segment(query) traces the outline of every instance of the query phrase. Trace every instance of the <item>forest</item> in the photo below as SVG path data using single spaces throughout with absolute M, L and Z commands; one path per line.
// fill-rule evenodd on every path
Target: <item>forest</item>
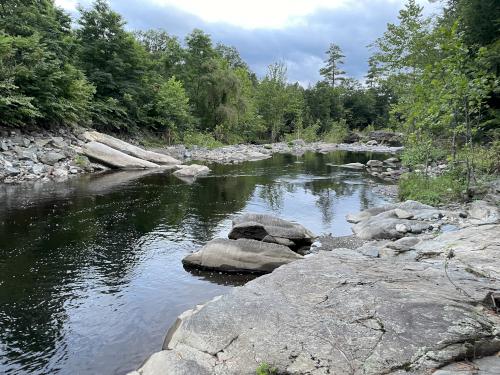
M 323 80 L 306 88 L 288 81 L 286 63 L 282 61 L 271 62 L 265 77 L 256 77 L 235 47 L 218 43 L 201 30 L 195 29 L 182 40 L 163 30 L 129 31 L 122 16 L 111 9 L 106 0 L 97 0 L 88 8 L 79 7 L 79 16 L 73 19 L 50 0 L 11 0 L 0 2 L 0 125 L 7 127 L 47 127 L 88 126 L 105 132 L 152 135 L 163 142 L 215 146 L 224 144 L 273 142 L 299 138 L 309 141 L 342 142 L 352 132 L 387 129 L 404 133 L 406 150 L 403 159 L 409 167 L 445 159 L 450 160 L 469 186 L 479 172 L 498 172 L 500 106 L 498 77 L 500 56 L 499 24 L 500 4 L 495 0 L 443 0 L 443 11 L 439 16 L 426 17 L 421 6 L 411 0 L 400 11 L 397 23 L 388 25 L 383 35 L 375 36 L 370 48 L 369 70 L 363 79 L 350 78 L 343 70 L 344 55 L 340 46 L 333 41 L 326 49 L 324 65 L 318 68 Z

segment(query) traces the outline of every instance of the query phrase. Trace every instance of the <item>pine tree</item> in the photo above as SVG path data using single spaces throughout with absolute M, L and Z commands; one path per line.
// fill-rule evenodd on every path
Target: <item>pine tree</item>
M 329 48 L 326 52 L 327 56 L 324 67 L 320 69 L 320 74 L 324 77 L 326 81 L 330 83 L 332 87 L 335 87 L 336 80 L 340 80 L 345 73 L 340 67 L 344 62 L 343 60 L 344 56 L 341 49 L 337 44 L 331 43 Z

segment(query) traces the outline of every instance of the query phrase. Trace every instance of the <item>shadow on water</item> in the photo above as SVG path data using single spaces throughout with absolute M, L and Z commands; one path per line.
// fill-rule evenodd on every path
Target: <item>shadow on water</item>
M 370 207 L 384 201 L 372 193 L 373 179 L 362 172 L 334 169 L 326 163 L 338 164 L 382 158 L 387 156 L 336 152 L 331 154 L 277 155 L 267 160 L 236 165 L 211 165 L 212 174 L 188 185 L 166 172 L 119 172 L 82 177 L 62 183 L 35 184 L 24 186 L 1 186 L 0 191 L 0 364 L 0 373 L 13 374 L 97 374 L 122 374 L 138 366 L 148 354 L 160 348 L 164 334 L 179 313 L 247 281 L 254 276 L 228 276 L 214 272 L 185 271 L 180 263 L 183 257 L 214 237 L 226 237 L 233 217 L 244 212 L 268 212 L 300 222 L 317 233 L 350 234 L 350 228 L 344 218 L 346 213 Z

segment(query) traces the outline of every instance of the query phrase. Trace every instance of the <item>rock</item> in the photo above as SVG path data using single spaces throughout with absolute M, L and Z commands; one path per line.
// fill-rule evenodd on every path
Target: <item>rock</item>
M 476 200 L 471 203 L 469 207 L 469 215 L 474 223 L 493 223 L 498 222 L 499 218 L 499 212 L 497 207 L 489 204 L 488 202 L 481 200 Z
M 385 159 L 384 162 L 384 163 L 389 165 L 392 166 L 393 166 L 399 163 L 400 162 L 398 158 L 394 157 L 390 157 L 392 158 Z
M 379 160 L 369 160 L 366 164 L 368 167 L 373 168 L 378 168 L 383 167 L 383 162 Z
M 15 176 L 20 174 L 20 169 L 12 166 L 6 166 L 4 169 L 5 173 L 6 171 L 7 176 Z
M 442 368 L 433 373 L 433 375 L 496 375 L 500 374 L 500 352 L 495 355 L 486 357 L 478 359 L 472 361 L 460 362 L 453 363 Z
M 68 176 L 68 172 L 66 169 L 62 168 L 57 168 L 52 171 L 52 175 L 56 178 L 61 179 L 65 178 Z
M 82 147 L 82 151 L 86 156 L 99 162 L 114 168 L 125 169 L 137 169 L 157 168 L 161 167 L 157 164 L 131 156 L 117 150 L 101 143 L 95 142 L 94 141 L 86 144 Z
M 38 161 L 37 156 L 34 150 L 24 148 L 16 147 L 15 151 L 20 161 L 21 160 L 30 160 L 36 162 Z
M 366 256 L 376 258 L 380 256 L 379 252 L 379 248 L 370 244 L 365 244 L 357 249 L 357 251 Z
M 63 154 L 58 152 L 48 151 L 50 152 L 43 152 L 43 151 L 38 153 L 38 157 L 42 163 L 47 164 L 52 166 L 54 165 L 61 160 L 65 159 L 67 157 Z
M 42 174 L 46 169 L 45 165 L 41 164 L 34 164 L 31 168 L 31 172 L 36 175 Z
M 417 237 L 404 237 L 397 240 L 386 245 L 389 248 L 397 251 L 398 252 L 406 252 L 412 250 L 416 244 L 420 242 L 420 239 Z
M 46 146 L 50 141 L 50 139 L 45 139 L 37 138 L 39 139 L 35 139 L 34 143 L 38 148 L 42 148 Z
M 292 251 L 287 246 L 247 239 L 230 240 L 228 239 L 217 239 L 211 241 L 197 252 L 186 256 L 182 261 L 185 266 L 190 267 L 228 272 L 242 272 L 263 273 L 272 272 L 275 268 L 303 257 Z
M 295 139 L 297 140 L 293 140 L 292 142 L 294 146 L 302 147 L 306 145 L 306 142 L 304 140 L 300 139 Z
M 368 137 L 373 140 L 374 140 L 379 143 L 387 144 L 388 145 L 397 147 L 402 146 L 403 138 L 403 134 L 401 133 L 397 133 L 378 130 L 380 131 L 375 131 L 369 132 Z
M 72 174 L 76 174 L 78 173 L 78 169 L 74 167 L 72 167 L 69 169 L 69 173 Z
M 228 236 L 231 239 L 237 239 L 244 238 L 267 242 L 280 244 L 289 247 L 293 250 L 297 250 L 304 246 L 308 247 L 313 243 L 315 236 L 313 233 L 301 225 L 271 215 L 251 213 L 247 213 L 233 220 L 233 226 Z
M 404 224 L 396 224 L 395 228 L 397 232 L 404 233 L 406 233 L 411 229 L 409 228 Z
M 147 151 L 138 147 L 111 136 L 94 131 L 84 132 L 83 136 L 88 140 L 92 142 L 97 142 L 103 144 L 130 156 L 147 161 L 157 164 L 174 166 L 182 163 L 179 160 L 175 159 L 170 156 L 149 151 Z
M 355 162 L 357 163 L 351 163 L 340 165 L 335 165 L 329 164 L 332 166 L 334 166 L 349 169 L 361 170 L 366 168 L 366 166 L 364 164 Z
M 499 287 L 499 280 L 486 279 L 452 266 L 444 273 L 444 259 L 436 263 L 423 264 L 418 262 L 399 263 L 390 258 L 373 258 L 363 256 L 351 250 L 325 252 L 287 264 L 228 293 L 181 315 L 166 337 L 162 351 L 152 356 L 135 374 L 147 375 L 200 373 L 225 375 L 254 374 L 259 363 L 268 363 L 284 374 L 429 374 L 458 359 L 493 355 L 500 350 L 500 318 L 481 303 L 487 291 Z
M 1 141 L 0 144 L 0 150 L 3 151 L 8 151 L 9 149 L 8 143 L 5 141 Z
M 496 224 L 486 225 L 472 226 L 456 231 L 443 233 L 431 240 L 421 242 L 414 246 L 416 259 L 439 258 L 444 259 L 450 257 L 449 263 L 457 264 L 471 274 L 478 275 L 485 278 L 500 280 L 500 243 L 498 240 L 498 233 L 500 233 L 500 225 Z
M 63 149 L 67 147 L 68 146 L 67 144 L 62 137 L 52 137 L 50 141 L 51 145 L 55 147 L 56 148 Z
M 413 218 L 413 214 L 412 214 L 405 210 L 398 208 L 397 207 L 394 211 L 395 214 L 398 218 L 403 219 L 409 219 Z
M 350 132 L 347 137 L 343 140 L 344 142 L 350 144 L 360 142 L 361 138 L 360 138 L 359 134 L 352 132 Z
M 177 170 L 173 174 L 178 177 L 191 178 L 195 178 L 200 176 L 207 175 L 210 171 L 210 169 L 206 166 L 195 164 L 185 166 L 181 166 L 181 169 Z

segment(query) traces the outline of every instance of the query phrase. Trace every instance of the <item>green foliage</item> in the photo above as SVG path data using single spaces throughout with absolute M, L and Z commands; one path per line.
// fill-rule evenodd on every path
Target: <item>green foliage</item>
M 399 196 L 400 200 L 415 200 L 427 204 L 433 205 L 444 204 L 460 200 L 466 188 L 466 184 L 464 179 L 458 177 L 454 174 L 447 174 L 432 178 L 426 176 L 422 174 L 410 173 L 402 176 L 399 182 Z
M 1 4 L 0 13 L 0 89 L 1 95 L 0 104 L 1 118 L 0 122 L 4 125 L 17 126 L 36 123 L 51 125 L 87 122 L 89 114 L 89 105 L 94 89 L 87 81 L 83 74 L 73 64 L 75 42 L 70 26 L 70 18 L 56 7 L 52 1 L 12 1 Z
M 330 123 L 328 131 L 323 134 L 321 138 L 324 142 L 333 143 L 343 143 L 349 134 L 349 129 L 347 125 L 346 120 L 342 119 L 338 121 L 333 121 Z
M 342 79 L 342 75 L 346 73 L 340 69 L 340 65 L 344 63 L 343 58 L 346 56 L 344 56 L 340 47 L 334 43 L 331 43 L 328 50 L 326 51 L 327 57 L 324 67 L 320 69 L 320 73 L 331 86 L 335 88 L 335 82 Z
M 215 139 L 213 135 L 209 133 L 204 133 L 189 131 L 185 131 L 183 138 L 183 143 L 188 146 L 198 146 L 207 148 L 211 149 L 213 148 L 222 147 L 223 143 Z
M 266 363 L 262 363 L 257 367 L 256 371 L 256 375 L 277 375 L 277 369 Z

